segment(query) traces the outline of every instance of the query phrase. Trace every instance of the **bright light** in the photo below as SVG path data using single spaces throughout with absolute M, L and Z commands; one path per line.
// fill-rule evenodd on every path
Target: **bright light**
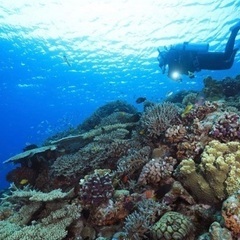
M 176 71 L 175 71 L 171 74 L 171 78 L 175 80 L 179 80 L 181 77 L 180 73 Z

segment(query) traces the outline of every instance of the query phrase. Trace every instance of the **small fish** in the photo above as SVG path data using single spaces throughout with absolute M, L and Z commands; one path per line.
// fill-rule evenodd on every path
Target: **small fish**
M 69 67 L 71 67 L 71 65 L 68 60 L 65 54 L 63 57 L 65 62 L 66 62 Z
M 181 115 L 181 117 L 184 117 L 182 118 L 186 117 L 186 114 L 187 116 L 192 109 L 193 108 L 193 104 L 188 104 L 184 110 Z
M 147 99 L 144 97 L 140 97 L 136 99 L 136 103 L 138 104 L 142 103 Z
M 28 183 L 28 180 L 26 179 L 22 179 L 19 183 L 22 185 L 24 185 Z
M 174 92 L 172 91 L 171 91 L 167 93 L 166 96 L 167 97 L 168 97 L 172 96 Z

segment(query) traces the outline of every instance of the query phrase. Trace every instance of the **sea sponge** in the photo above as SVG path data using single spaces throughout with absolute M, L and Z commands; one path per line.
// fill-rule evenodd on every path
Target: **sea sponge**
M 179 179 L 187 189 L 190 189 L 193 194 L 200 202 L 211 203 L 216 203 L 221 201 L 239 189 L 240 185 L 240 142 L 235 142 L 221 143 L 217 140 L 213 140 L 206 146 L 201 156 L 201 160 L 200 164 L 196 164 L 192 159 L 183 160 L 179 165 L 176 170 L 174 175 Z
M 189 218 L 186 216 L 180 213 L 172 211 L 170 211 L 166 213 L 160 218 L 160 220 L 153 225 L 150 230 L 151 235 L 153 238 L 153 240 L 182 240 L 188 239 L 188 238 L 191 234 L 194 228 L 194 227 Z

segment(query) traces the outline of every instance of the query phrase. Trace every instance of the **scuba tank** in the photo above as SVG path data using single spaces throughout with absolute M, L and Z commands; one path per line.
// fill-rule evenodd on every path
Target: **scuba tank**
M 172 48 L 173 49 L 180 50 L 185 51 L 183 50 L 187 51 L 204 52 L 208 52 L 209 46 L 209 44 L 207 43 L 195 43 L 183 42 L 185 43 L 173 45 Z

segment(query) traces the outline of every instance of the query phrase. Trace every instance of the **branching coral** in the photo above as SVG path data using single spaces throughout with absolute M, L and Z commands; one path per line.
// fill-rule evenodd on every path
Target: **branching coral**
M 134 212 L 127 216 L 125 220 L 125 224 L 124 228 L 130 238 L 134 240 L 138 240 L 146 238 L 146 234 L 148 233 L 151 226 L 156 220 L 156 219 L 168 210 L 167 206 L 163 204 L 158 203 L 151 199 L 147 199 L 138 203 L 137 210 L 134 211 Z
M 179 122 L 179 110 L 176 106 L 175 104 L 169 102 L 165 102 L 163 103 L 154 105 L 147 108 L 146 112 L 144 112 L 140 120 L 141 122 L 142 127 L 145 129 L 147 136 L 155 138 L 159 137 L 163 132 L 167 130 L 167 128 L 176 123 Z
M 183 124 L 178 124 L 180 125 L 174 125 L 168 128 L 165 133 L 166 141 L 172 143 L 176 143 L 181 142 L 188 139 L 187 134 L 187 127 L 182 125 Z
M 72 179 L 78 177 L 83 177 L 84 173 L 90 170 L 98 168 L 104 168 L 105 161 L 110 165 L 115 166 L 118 158 L 124 156 L 128 151 L 128 149 L 133 147 L 136 143 L 132 141 L 123 139 L 125 140 L 118 140 L 107 143 L 97 142 L 92 142 L 88 144 L 77 152 L 73 154 L 67 154 L 59 157 L 55 160 L 50 169 L 53 176 L 60 177 L 62 176 L 68 179 Z
M 67 227 L 73 222 L 80 217 L 81 209 L 79 205 L 73 204 L 67 204 L 62 208 L 54 211 L 48 216 L 36 222 L 32 222 L 32 225 L 20 227 L 17 223 L 12 223 L 7 220 L 3 221 L 0 221 L 0 233 L 1 239 L 12 240 L 27 240 L 31 239 L 40 240 L 45 239 L 58 240 L 62 239 L 67 236 L 68 232 Z
M 112 197 L 114 189 L 112 183 L 112 177 L 109 169 L 96 169 L 93 174 L 87 175 L 86 174 L 85 178 L 80 180 L 80 191 L 79 193 L 81 201 L 84 205 L 84 206 L 88 207 L 92 206 L 95 207 L 104 202 L 105 202 Z
M 172 177 L 171 176 L 174 169 L 174 165 L 176 164 L 176 160 L 171 157 L 167 157 L 163 159 L 162 158 L 154 159 L 150 160 L 143 168 L 139 177 L 138 182 L 138 183 L 143 185 L 150 184 L 159 184 L 168 183 L 172 181 Z
M 121 174 L 126 174 L 130 175 L 134 173 L 135 171 L 139 169 L 148 161 L 150 154 L 151 150 L 149 146 L 148 148 L 147 146 L 139 150 L 132 149 L 127 156 L 124 156 L 118 160 L 117 167 L 117 172 Z
M 101 226 L 112 225 L 117 223 L 121 221 L 129 214 L 128 210 L 124 207 L 124 205 L 122 201 L 114 201 L 109 199 L 107 202 L 101 204 L 92 210 L 89 217 L 92 224 L 96 226 Z
M 240 128 L 239 115 L 235 113 L 230 113 L 226 112 L 219 116 L 219 117 L 209 133 L 209 135 L 216 139 L 220 139 L 219 140 L 224 142 L 231 141 L 235 140 L 240 139 Z

